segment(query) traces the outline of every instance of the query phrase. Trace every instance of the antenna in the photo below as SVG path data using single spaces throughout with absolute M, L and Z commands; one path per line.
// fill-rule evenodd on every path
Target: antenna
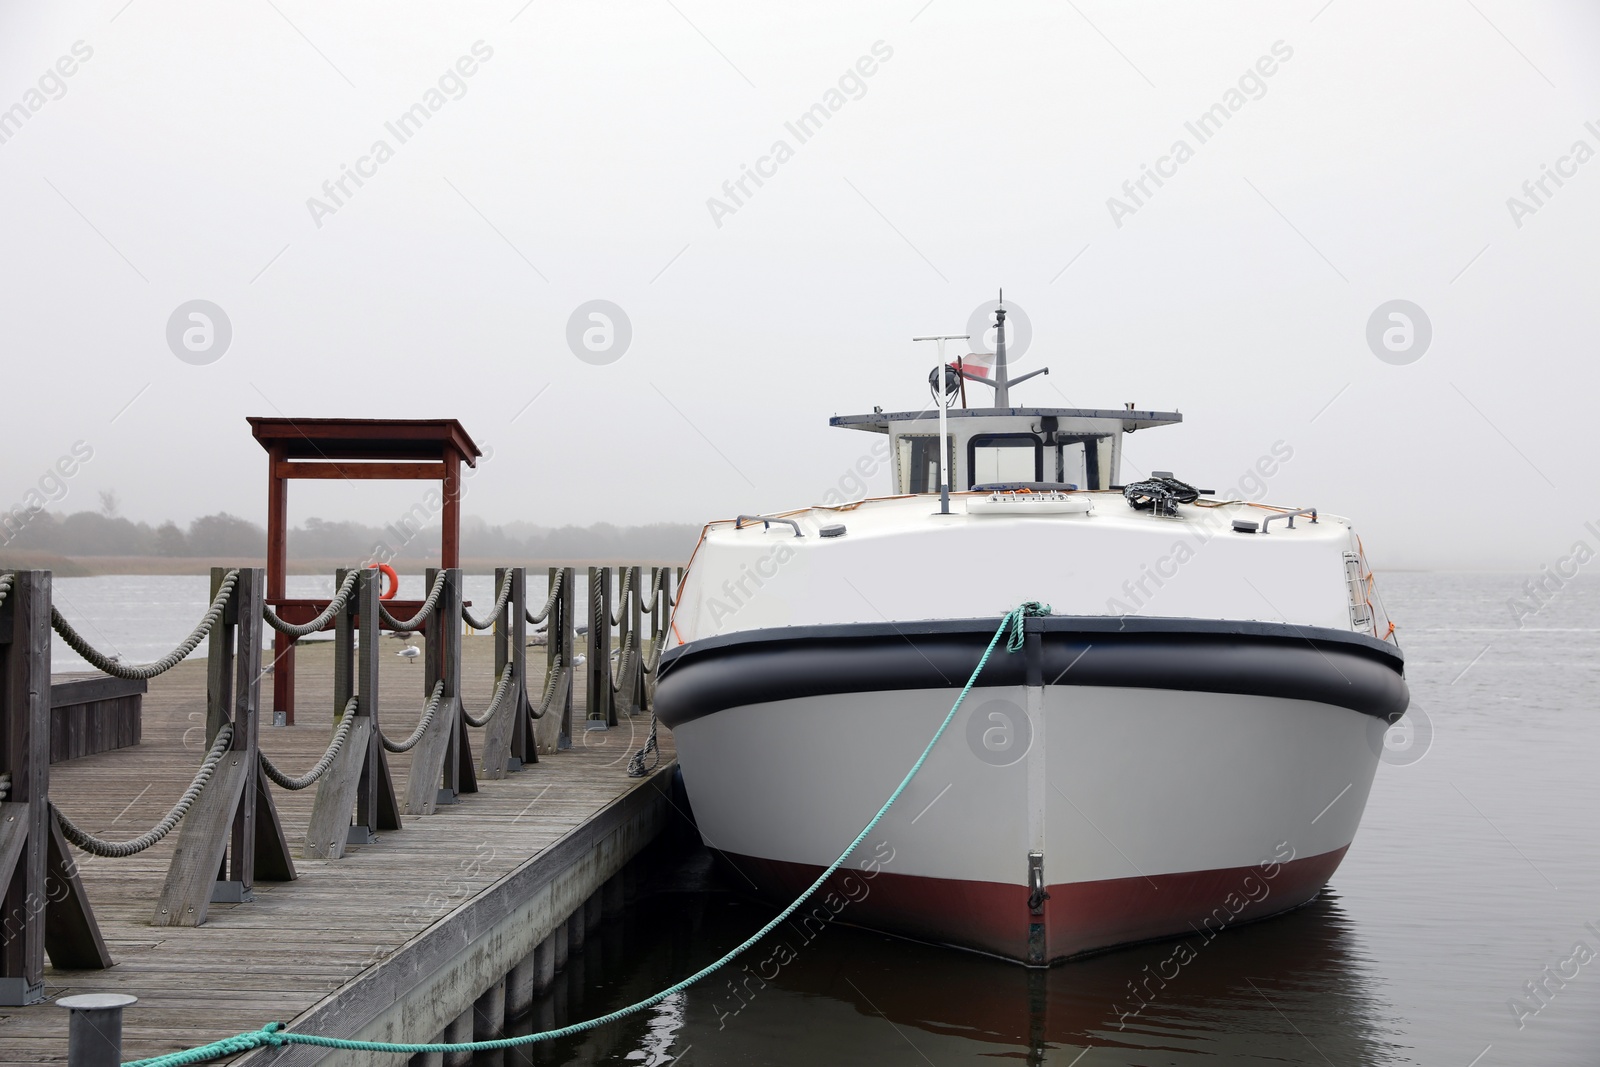
M 939 335 L 913 338 L 914 342 L 933 341 L 937 344 L 939 364 L 935 372 L 937 376 L 937 392 L 940 418 L 939 441 L 939 473 L 941 500 L 940 514 L 949 515 L 949 485 L 947 465 L 948 441 L 948 425 L 947 420 L 948 398 L 944 377 L 948 365 L 944 353 L 945 341 L 952 339 L 970 340 L 970 335 Z

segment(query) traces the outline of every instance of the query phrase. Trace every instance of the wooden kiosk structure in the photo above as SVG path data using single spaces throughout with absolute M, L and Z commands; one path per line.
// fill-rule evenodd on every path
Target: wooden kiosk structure
M 304 625 L 328 607 L 328 599 L 287 598 L 287 483 L 294 479 L 397 480 L 435 480 L 441 483 L 439 509 L 442 516 L 440 568 L 457 568 L 460 564 L 460 486 L 462 462 L 473 468 L 482 453 L 461 424 L 455 419 L 301 419 L 249 417 L 253 435 L 269 457 L 266 587 L 266 602 L 286 621 Z M 274 632 L 273 722 L 287 725 L 294 723 L 294 643 L 286 634 Z M 421 601 L 388 601 L 389 609 L 404 618 L 421 608 Z M 433 517 L 434 510 L 419 501 L 418 528 Z

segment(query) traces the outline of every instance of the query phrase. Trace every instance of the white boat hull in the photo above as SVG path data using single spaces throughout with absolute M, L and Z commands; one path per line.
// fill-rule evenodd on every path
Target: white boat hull
M 1318 647 L 1287 634 L 1164 634 L 1149 624 L 1144 635 L 1059 633 L 1014 654 L 998 648 L 984 678 L 1006 683 L 975 687 L 914 781 L 806 915 L 854 923 L 1039 965 L 1130 942 L 1220 928 L 1296 907 L 1315 896 L 1338 865 L 1357 830 L 1381 750 L 1382 732 L 1405 704 L 1399 674 L 1356 637 Z M 893 791 L 942 721 L 983 646 L 980 629 L 967 634 L 797 638 L 792 632 L 770 645 L 751 637 L 666 663 L 657 702 L 673 731 L 691 803 L 703 838 L 775 899 L 794 896 L 840 854 Z M 919 669 L 918 660 L 944 676 L 933 686 L 877 688 Z M 1171 672 L 1192 673 L 1197 690 L 1173 687 Z M 880 681 L 852 690 L 851 684 L 881 668 Z M 770 699 L 744 699 L 765 688 Z M 1039 900 L 1030 877 L 1049 894 Z

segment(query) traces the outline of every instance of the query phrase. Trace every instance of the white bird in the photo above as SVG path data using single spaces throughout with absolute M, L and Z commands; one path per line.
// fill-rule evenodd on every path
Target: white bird
M 576 667 L 583 666 L 586 662 L 586 656 L 582 654 L 577 654 L 573 660 L 573 666 Z
M 397 651 L 396 655 L 409 661 L 414 660 L 421 656 L 421 649 L 413 645 L 410 645 Z

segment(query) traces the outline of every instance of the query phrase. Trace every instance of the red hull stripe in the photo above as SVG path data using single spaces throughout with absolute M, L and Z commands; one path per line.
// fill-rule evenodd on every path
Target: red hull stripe
M 894 873 L 892 859 L 877 870 L 841 870 L 793 921 L 814 926 L 836 920 L 937 944 L 948 944 L 1028 963 L 1031 926 L 1042 923 L 1044 961 L 1054 962 L 1124 944 L 1197 933 L 1208 936 L 1229 926 L 1286 911 L 1312 899 L 1330 879 L 1349 846 L 1330 852 L 1274 864 L 1050 885 L 1042 916 L 1030 916 L 1024 885 L 922 877 Z M 821 867 L 727 853 L 727 859 L 774 899 L 792 900 L 822 872 Z

